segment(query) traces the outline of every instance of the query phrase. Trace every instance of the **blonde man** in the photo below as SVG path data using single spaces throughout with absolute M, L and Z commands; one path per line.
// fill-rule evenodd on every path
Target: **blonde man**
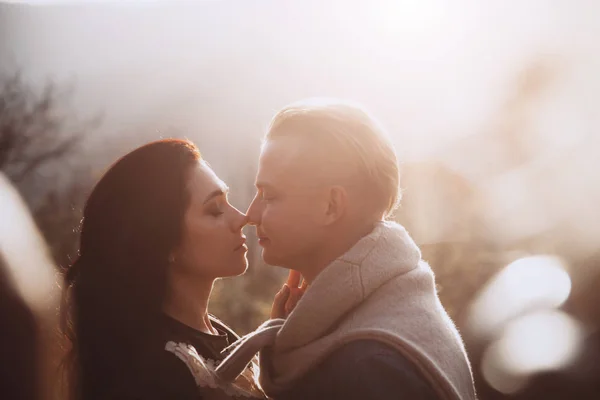
M 306 283 L 300 290 L 298 279 L 291 279 L 278 295 L 275 303 L 274 316 L 288 318 L 269 321 L 245 341 L 246 348 L 263 332 L 271 330 L 270 343 L 262 342 L 257 347 L 268 345 L 261 353 L 261 383 L 267 394 L 279 399 L 435 399 L 472 400 L 475 395 L 470 367 L 461 338 L 437 297 L 433 274 L 429 266 L 421 260 L 420 251 L 403 227 L 388 220 L 399 200 L 399 174 L 396 153 L 382 127 L 361 107 L 334 100 L 307 100 L 285 107 L 274 117 L 263 144 L 256 181 L 257 194 L 248 211 L 248 221 L 256 227 L 265 262 L 301 273 Z M 289 304 L 305 287 L 306 291 L 297 304 Z M 286 303 L 294 309 L 287 315 L 282 305 Z M 227 369 L 235 353 L 222 367 L 222 372 Z

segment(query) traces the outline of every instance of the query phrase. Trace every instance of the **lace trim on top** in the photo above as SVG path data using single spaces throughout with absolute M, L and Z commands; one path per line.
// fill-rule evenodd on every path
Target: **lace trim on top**
M 195 380 L 196 385 L 200 388 L 211 389 L 221 391 L 226 395 L 232 397 L 258 398 L 265 399 L 266 397 L 257 385 L 257 380 L 253 371 L 257 368 L 255 364 L 253 369 L 247 368 L 235 381 L 230 383 L 222 382 L 217 378 L 214 372 L 220 361 L 214 360 L 200 356 L 194 347 L 188 344 L 170 341 L 165 344 L 165 350 L 174 354 L 187 365 Z

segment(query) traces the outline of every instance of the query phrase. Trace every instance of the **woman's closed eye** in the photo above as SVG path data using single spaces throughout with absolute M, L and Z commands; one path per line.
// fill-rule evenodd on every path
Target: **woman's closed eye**
M 207 213 L 215 217 L 217 217 L 223 214 L 224 213 L 223 209 L 220 205 L 215 202 L 212 202 L 207 208 Z

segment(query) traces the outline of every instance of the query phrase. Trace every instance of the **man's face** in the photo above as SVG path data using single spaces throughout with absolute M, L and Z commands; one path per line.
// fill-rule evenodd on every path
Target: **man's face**
M 249 223 L 256 226 L 259 243 L 263 248 L 263 259 L 267 264 L 296 269 L 302 272 L 302 265 L 309 260 L 321 241 L 323 230 L 323 216 L 326 211 L 327 203 L 324 194 L 324 187 L 320 182 L 315 164 L 306 153 L 307 147 L 302 138 L 283 137 L 266 141 L 259 159 L 259 167 L 256 181 L 257 193 L 248 210 Z

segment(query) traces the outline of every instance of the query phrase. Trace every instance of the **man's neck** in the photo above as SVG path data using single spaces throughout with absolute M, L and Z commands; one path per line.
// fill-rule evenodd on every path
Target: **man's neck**
M 331 241 L 324 243 L 321 249 L 322 251 L 317 254 L 310 260 L 304 260 L 302 267 L 301 265 L 302 276 L 310 285 L 318 275 L 330 264 L 349 250 L 362 238 L 372 232 L 378 222 L 374 222 L 369 224 L 365 224 L 358 229 L 339 229 L 337 233 L 331 235 Z
M 195 329 L 205 333 L 214 334 L 217 332 L 210 322 L 208 315 L 208 304 L 214 281 L 215 280 L 204 280 L 176 274 L 169 277 L 167 291 L 163 307 L 163 311 L 171 317 Z

